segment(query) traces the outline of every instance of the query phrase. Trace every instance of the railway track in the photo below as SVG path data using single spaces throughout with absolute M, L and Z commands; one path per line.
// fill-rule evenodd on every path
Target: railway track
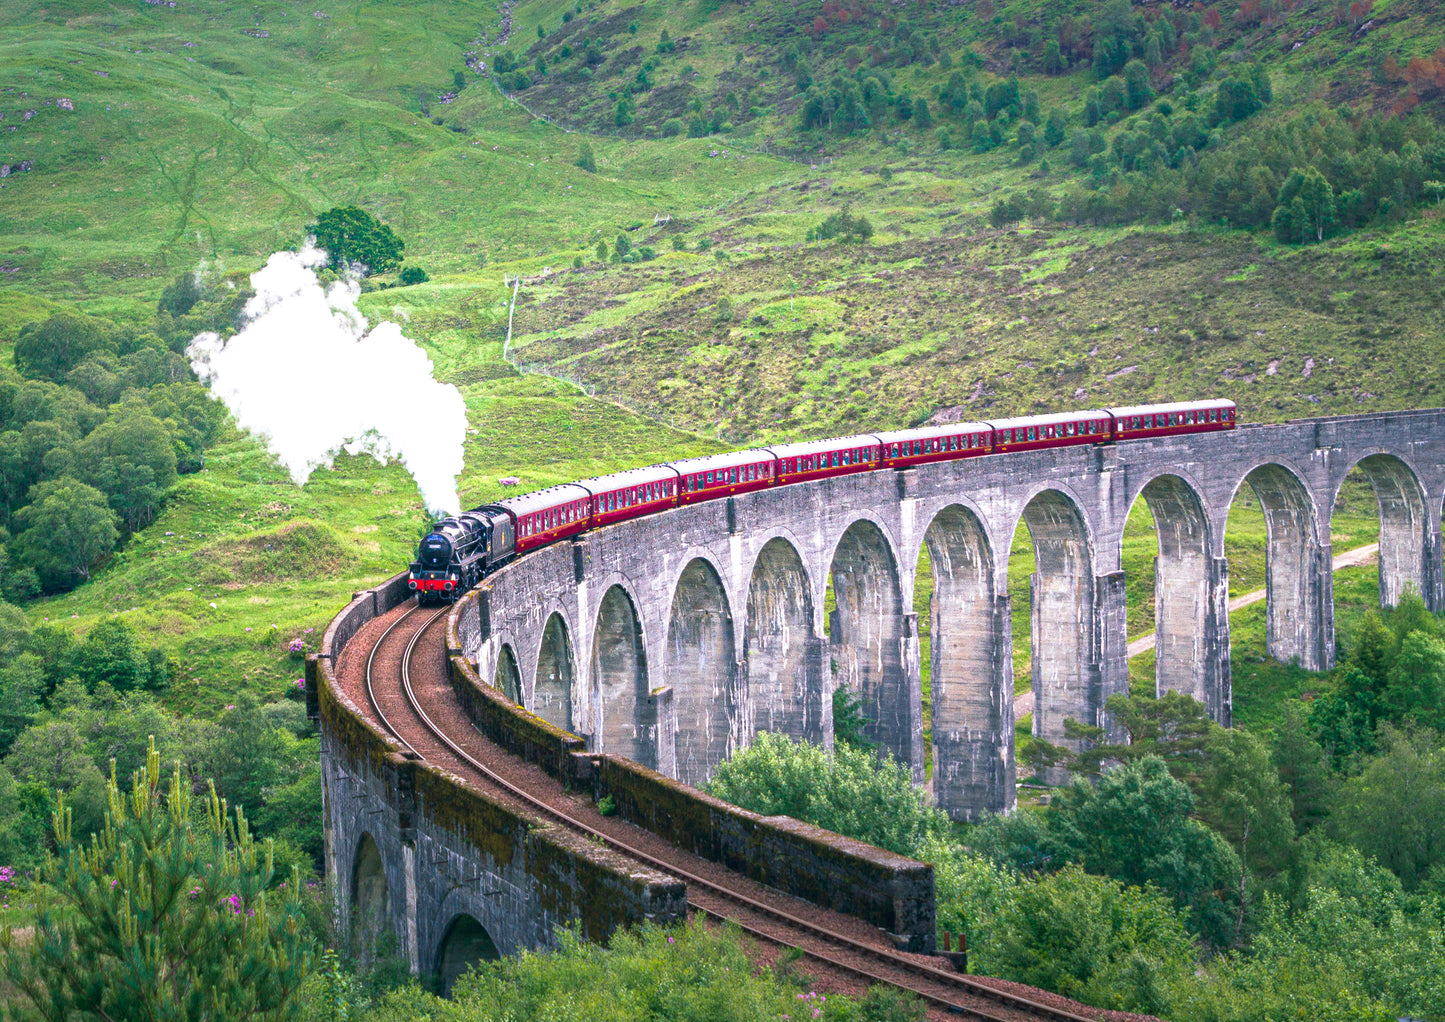
M 430 743 L 437 742 L 490 785 L 546 816 L 639 861 L 655 867 L 688 883 L 689 908 L 719 921 L 731 922 L 760 941 L 796 951 L 811 959 L 870 983 L 882 983 L 910 992 L 935 1008 L 980 1022 L 1017 1022 L 1021 1019 L 1047 1019 L 1056 1022 L 1094 1022 L 1087 1017 L 983 984 L 972 977 L 925 964 L 912 956 L 860 941 L 713 881 L 608 834 L 518 786 L 474 757 L 428 714 L 413 684 L 411 662 L 424 633 L 450 609 L 445 606 L 423 619 L 406 638 L 399 662 L 400 690 L 407 713 L 424 732 L 427 741 L 401 723 L 394 692 L 377 693 L 376 656 L 396 630 L 423 608 L 414 605 L 388 625 L 369 650 L 365 671 L 366 698 L 382 726 L 410 751 L 426 759 Z

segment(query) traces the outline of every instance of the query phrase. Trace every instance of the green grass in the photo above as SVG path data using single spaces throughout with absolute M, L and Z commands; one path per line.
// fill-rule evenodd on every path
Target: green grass
M 724 138 L 648 138 L 655 123 L 592 137 L 597 174 L 573 165 L 584 138 L 540 122 L 475 76 L 452 104 L 438 101 L 474 39 L 496 49 L 495 0 L 353 2 L 312 12 L 269 0 L 239 8 L 204 0 L 174 8 L 99 0 L 15 4 L 0 15 L 0 88 L 7 89 L 3 158 L 35 161 L 0 191 L 0 358 L 24 323 L 66 306 L 147 327 L 162 286 L 198 266 L 214 280 L 256 268 L 272 250 L 296 244 L 312 215 L 355 201 L 386 218 L 433 281 L 362 296 L 369 317 L 399 319 L 466 398 L 471 426 L 460 492 L 469 504 L 500 495 L 499 477 L 519 475 L 523 489 L 750 441 L 905 425 L 955 405 L 976 416 L 1225 393 L 1253 420 L 1440 403 L 1445 386 L 1435 353 L 1437 303 L 1420 281 L 1445 273 L 1438 212 L 1301 251 L 1213 227 L 989 230 L 986 211 L 1000 192 L 1034 182 L 1009 153 L 940 153 L 906 132 L 867 136 L 802 159 L 780 155 L 779 133 L 794 115 L 787 101 L 767 98 L 778 82 L 778 26 L 797 14 L 776 5 L 636 7 L 600 0 L 573 21 L 572 31 L 650 50 L 664 24 L 681 44 L 662 70 L 708 98 L 753 82 L 761 109 Z M 181 480 L 157 523 L 132 539 L 97 580 L 73 594 L 34 603 L 33 614 L 82 630 L 119 613 L 178 657 L 172 705 L 204 713 L 224 704 L 239 682 L 277 695 L 299 670 L 284 643 L 324 624 L 344 596 L 403 565 L 425 516 L 406 473 L 345 456 L 298 491 L 254 439 L 232 434 L 207 455 L 207 471 Z M 1131 636 L 1151 628 L 1153 534 L 1141 501 L 1123 540 Z M 1243 496 L 1231 513 L 1226 549 L 1235 593 L 1263 584 L 1263 523 Z M 1009 572 L 1018 689 L 1028 687 L 1030 543 L 1025 529 L 1012 539 Z M 844 205 L 872 220 L 872 245 L 805 244 L 807 231 Z M 947 46 L 999 56 L 992 30 L 964 11 L 944 14 Z M 555 43 L 566 3 L 538 0 L 514 11 L 519 51 L 544 23 Z M 510 276 L 521 274 L 513 357 L 587 387 L 517 373 L 502 357 Z M 662 257 L 636 265 L 599 264 L 592 249 L 624 232 Z M 1029 80 L 1045 103 L 1076 103 L 1086 71 Z M 1307 92 L 1303 56 L 1279 57 L 1278 109 Z M 1372 512 L 1337 518 L 1336 551 L 1373 539 Z M 573 110 L 595 128 L 611 69 L 581 92 Z M 1403 3 L 1392 31 L 1428 50 L 1415 4 Z M 928 699 L 927 564 L 915 594 Z M 923 95 L 942 69 L 896 70 L 895 82 Z M 1380 44 L 1374 37 L 1336 57 L 1354 73 Z M 715 318 L 720 297 L 735 303 L 731 322 Z

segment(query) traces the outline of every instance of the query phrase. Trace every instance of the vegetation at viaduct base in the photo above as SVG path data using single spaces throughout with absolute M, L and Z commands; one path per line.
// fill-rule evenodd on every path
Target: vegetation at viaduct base
M 121 785 L 156 752 L 199 801 L 208 781 L 272 852 L 268 913 L 300 896 L 309 977 L 287 1004 L 304 1017 L 497 1017 L 499 1011 L 542 1013 L 581 990 L 594 1017 L 772 1015 L 902 1019 L 912 1009 L 887 999 L 822 1001 L 786 963 L 756 980 L 727 934 L 645 932 L 604 950 L 576 945 L 481 972 L 448 1004 L 409 986 L 394 960 L 328 930 L 320 858 L 318 744 L 299 697 L 301 662 L 338 604 L 407 561 L 426 514 L 408 475 L 345 455 L 298 490 L 257 439 L 239 432 L 194 379 L 183 350 L 198 331 L 235 331 L 253 270 L 343 209 L 377 242 L 359 304 L 371 321 L 398 320 L 468 403 L 463 502 L 608 471 L 764 441 L 1059 408 L 1221 395 L 1238 400 L 1245 421 L 1441 404 L 1444 32 L 1428 0 L 1228 0 L 1189 6 L 1086 0 L 923 5 L 525 0 L 292 5 L 46 0 L 0 12 L 0 761 L 0 887 L 14 955 L 38 953 L 36 899 L 55 905 L 54 926 L 78 926 L 44 857 L 70 855 L 51 826 L 54 791 L 63 791 L 76 850 L 105 822 L 112 760 Z M 1417 603 L 1377 616 L 1377 571 L 1357 566 L 1335 576 L 1340 668 L 1324 676 L 1267 659 L 1262 604 L 1232 615 L 1235 733 L 1223 734 L 1179 699 L 1153 700 L 1153 653 L 1133 658 L 1134 696 L 1112 708 L 1134 740 L 1098 787 L 1025 792 L 1021 813 L 964 830 L 941 822 L 867 757 L 771 747 L 775 771 L 817 791 L 876 793 L 877 816 L 800 801 L 787 810 L 905 842 L 938 867 L 941 928 L 968 935 L 974 966 L 1102 1004 L 1195 1019 L 1443 1017 L 1442 628 Z M 1152 629 L 1155 522 L 1139 501 L 1124 540 L 1131 639 Z M 1265 528 L 1248 492 L 1231 509 L 1226 555 L 1235 597 L 1263 585 Z M 1378 537 L 1374 492 L 1352 477 L 1331 523 L 1337 554 Z M 1030 537 L 1012 538 L 1015 678 L 1028 679 Z M 917 594 L 925 666 L 931 576 L 924 558 Z M 1030 741 L 1024 714 L 1019 746 L 1042 765 L 1059 753 Z M 24 998 L 13 978 L 0 991 L 6 1010 Z M 514 278 L 523 278 L 504 354 Z M 206 925 L 237 925 L 218 905 Z

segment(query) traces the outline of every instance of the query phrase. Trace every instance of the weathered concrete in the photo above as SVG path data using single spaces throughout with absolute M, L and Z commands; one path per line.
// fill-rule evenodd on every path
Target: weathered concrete
M 337 916 L 342 932 L 352 934 L 364 958 L 387 936 L 395 938 L 395 950 L 414 972 L 435 976 L 444 989 L 474 960 L 551 945 L 557 927 L 576 925 L 593 939 L 604 940 L 620 926 L 681 920 L 685 911 L 685 888 L 681 882 L 558 827 L 526 817 L 423 762 L 371 726 L 336 683 L 332 665 L 348 640 L 368 621 L 409 597 L 402 574 L 375 590 L 363 592 L 331 623 L 318 656 L 307 661 L 308 704 L 320 721 L 324 828 L 328 873 L 337 879 Z M 508 696 L 494 693 L 495 700 L 521 716 Z M 510 651 L 504 648 L 500 657 L 505 678 Z
M 921 775 L 923 765 L 917 623 L 910 613 L 920 546 L 928 542 L 936 576 L 933 639 L 935 789 L 940 804 L 960 820 L 1014 806 L 1013 686 L 1007 579 L 1009 543 L 1021 521 L 1034 544 L 1037 567 L 1031 586 L 1036 735 L 1061 742 L 1066 718 L 1107 726 L 1102 707 L 1110 694 L 1127 691 L 1127 628 L 1120 551 L 1127 511 L 1142 494 L 1159 528 L 1156 611 L 1160 626 L 1157 687 L 1189 692 L 1224 724 L 1232 719 L 1225 530 L 1230 503 L 1246 483 L 1262 502 L 1267 525 L 1268 644 L 1272 655 L 1316 670 L 1332 666 L 1334 651 L 1330 524 L 1333 501 L 1346 474 L 1358 463 L 1380 497 L 1382 602 L 1416 585 L 1432 608 L 1442 606 L 1440 513 L 1445 484 L 1445 412 L 1421 411 L 1241 427 L 1229 432 L 992 456 L 780 487 L 617 525 L 529 556 L 490 587 L 487 626 L 463 610 L 457 634 L 484 678 L 494 679 L 504 645 L 517 655 L 523 703 L 556 724 L 568 719 L 592 750 L 622 755 L 693 782 L 703 781 L 724 754 L 766 728 L 826 742 L 831 738 L 831 687 L 840 680 L 858 692 L 876 739 Z M 660 724 L 653 689 L 668 687 L 676 728 Z M 838 609 L 825 621 L 825 594 L 831 580 Z

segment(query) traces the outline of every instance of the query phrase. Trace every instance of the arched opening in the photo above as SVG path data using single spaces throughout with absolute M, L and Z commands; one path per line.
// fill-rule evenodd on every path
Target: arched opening
M 504 645 L 499 653 L 494 682 L 494 687 L 510 700 L 518 705 L 522 705 L 520 676 L 515 657 L 510 646 Z
M 392 939 L 389 889 L 379 849 L 370 834 L 362 834 L 357 846 L 351 884 L 352 918 L 351 935 L 355 958 L 368 966 Z
M 751 732 L 768 731 L 816 742 L 823 741 L 823 701 L 831 694 L 824 692 L 820 673 L 821 643 L 814 631 L 814 616 L 808 580 L 799 554 L 788 541 L 775 537 L 761 549 L 750 577 L 744 645 L 749 697 L 753 713 Z
M 443 996 L 449 996 L 457 979 L 471 967 L 485 961 L 499 960 L 500 955 L 494 943 L 484 927 L 470 915 L 460 913 L 449 925 L 438 949 L 436 960 L 437 983 Z
M 993 556 L 981 522 L 967 509 L 954 504 L 939 513 L 926 530 L 917 585 L 932 587 L 927 606 L 928 666 L 935 799 L 938 805 L 959 821 L 977 819 L 984 811 L 1003 812 L 1014 806 L 1011 667 L 1006 646 L 1006 603 L 996 600 Z
M 1070 498 L 1057 490 L 1046 490 L 1033 497 L 1020 516 L 1032 546 L 1034 565 L 1028 581 L 1029 602 L 1028 628 L 1032 708 L 1031 736 L 1049 743 L 1077 750 L 1079 741 L 1065 737 L 1065 721 L 1071 718 L 1087 725 L 1102 726 L 1102 700 L 1096 686 L 1094 655 L 1094 583 L 1090 545 L 1082 514 Z M 1044 779 L 1059 784 L 1067 777 L 1060 769 L 1048 769 Z
M 885 536 L 874 523 L 864 520 L 853 523 L 838 543 L 829 572 L 834 607 L 827 620 L 835 688 L 844 685 L 859 703 L 866 738 L 913 768 L 916 781 L 923 780 L 921 710 L 909 683 L 904 652 L 907 634 L 896 562 Z
M 533 713 L 568 732 L 573 729 L 572 713 L 575 672 L 571 643 L 565 622 L 560 614 L 553 613 L 545 626 L 540 649 L 533 695 Z
M 1283 664 L 1294 663 L 1308 671 L 1326 670 L 1333 665 L 1332 582 L 1328 551 L 1319 541 L 1313 500 L 1300 479 L 1288 469 L 1270 463 L 1251 470 L 1232 503 L 1226 531 L 1226 555 L 1229 559 L 1231 630 L 1238 646 L 1249 648 L 1258 629 L 1252 612 L 1237 614 L 1254 603 L 1264 601 L 1263 652 Z
M 1220 672 L 1212 668 L 1211 636 L 1215 634 L 1209 527 L 1201 499 L 1192 487 L 1179 476 L 1164 475 L 1149 481 L 1135 500 L 1123 534 L 1120 556 L 1126 579 L 1127 630 L 1131 657 L 1147 658 L 1152 651 L 1155 695 L 1171 691 L 1187 694 L 1207 706 L 1214 720 L 1227 722 L 1227 693 L 1222 690 Z
M 697 557 L 686 566 L 678 580 L 670 612 L 666 650 L 666 679 L 671 688 L 676 724 L 676 762 L 678 779 L 693 786 L 705 782 L 736 744 L 737 726 L 734 638 L 732 622 L 725 593 L 717 573 L 707 561 Z
M 613 586 L 604 594 L 599 608 L 594 635 L 591 672 L 600 710 L 601 751 L 627 758 L 649 767 L 656 765 L 651 722 L 643 719 L 648 693 L 646 657 L 640 622 L 631 599 L 621 586 Z
M 1377 567 L 1378 605 L 1383 608 L 1397 606 L 1407 589 L 1426 596 L 1429 571 L 1427 560 L 1431 524 L 1422 487 L 1411 468 L 1396 456 L 1377 454 L 1361 459 L 1342 482 L 1331 512 L 1331 553 L 1344 567 Z M 1360 577 L 1349 580 L 1364 585 L 1368 582 L 1360 572 L 1353 573 Z

